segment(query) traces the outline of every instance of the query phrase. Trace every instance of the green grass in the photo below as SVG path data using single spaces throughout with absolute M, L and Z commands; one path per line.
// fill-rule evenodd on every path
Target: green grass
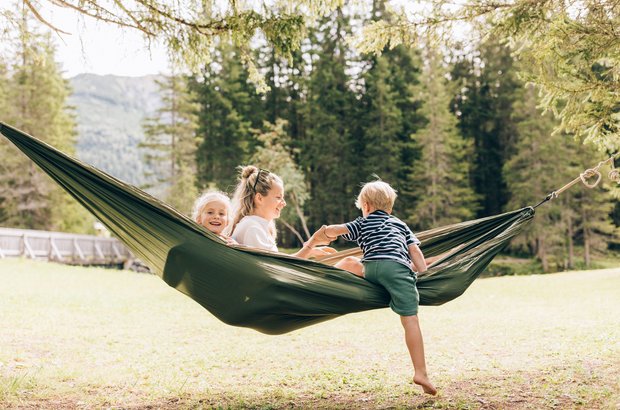
M 248 329 L 227 327 L 190 299 L 150 275 L 99 269 L 72 267 L 21 260 L 0 260 L 0 408 L 343 408 L 530 409 L 551 408 L 618 409 L 620 402 L 620 268 L 546 275 L 500 277 L 477 280 L 463 296 L 441 307 L 422 307 L 420 315 L 430 375 L 441 393 L 435 399 L 424 395 L 410 383 L 412 372 L 398 318 L 387 309 L 350 315 L 281 336 L 267 336 Z

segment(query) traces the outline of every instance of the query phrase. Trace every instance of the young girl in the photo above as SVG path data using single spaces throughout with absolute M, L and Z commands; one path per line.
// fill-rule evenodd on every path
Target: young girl
M 279 176 L 269 171 L 252 166 L 240 167 L 240 178 L 233 197 L 234 211 L 233 221 L 229 230 L 233 239 L 240 244 L 269 251 L 277 252 L 275 221 L 280 215 L 282 210 L 286 205 L 283 182 Z M 313 248 L 304 245 L 304 247 L 292 255 L 303 258 L 329 254 L 327 250 L 319 248 Z
M 192 214 L 192 219 L 210 231 L 221 237 L 222 239 L 226 240 L 228 244 L 235 243 L 230 237 L 223 235 L 224 229 L 229 225 L 231 213 L 230 210 L 231 207 L 230 200 L 227 195 L 221 192 L 211 191 L 213 192 L 207 192 L 202 195 L 195 201 Z

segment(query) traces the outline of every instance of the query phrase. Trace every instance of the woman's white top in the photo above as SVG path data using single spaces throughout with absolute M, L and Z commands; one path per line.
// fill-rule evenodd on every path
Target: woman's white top
M 275 240 L 269 233 L 269 221 L 261 217 L 254 215 L 250 215 L 242 218 L 236 226 L 231 236 L 235 240 L 240 244 L 247 246 L 271 251 L 278 252 Z

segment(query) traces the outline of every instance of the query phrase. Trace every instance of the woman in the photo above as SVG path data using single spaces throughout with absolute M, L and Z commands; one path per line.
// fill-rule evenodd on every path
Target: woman
M 282 179 L 274 173 L 252 166 L 240 167 L 240 178 L 233 197 L 233 221 L 230 228 L 232 238 L 242 245 L 277 252 L 275 220 L 280 216 L 282 209 L 287 205 L 284 196 L 284 187 Z M 312 248 L 304 244 L 303 248 L 291 255 L 303 258 L 326 255 L 335 252 L 332 248 Z

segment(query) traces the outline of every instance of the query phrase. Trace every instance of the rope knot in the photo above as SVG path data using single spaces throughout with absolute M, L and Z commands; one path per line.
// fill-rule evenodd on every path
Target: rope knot
M 593 188 L 597 186 L 601 179 L 601 174 L 596 168 L 594 169 L 588 169 L 586 170 L 582 173 L 580 175 L 581 180 L 584 185 L 589 188 Z M 595 181 L 592 183 L 588 183 L 588 179 L 593 177 L 595 176 L 597 177 Z

